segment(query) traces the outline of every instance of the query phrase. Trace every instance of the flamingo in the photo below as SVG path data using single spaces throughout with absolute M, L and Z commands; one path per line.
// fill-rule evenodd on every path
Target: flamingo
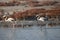
M 9 22 L 15 21 L 14 20 L 14 18 L 7 18 L 4 14 L 3 18 L 5 18 L 4 21 Z
M 7 18 L 9 19 L 5 19 L 5 21 L 11 22 L 15 20 L 12 18 Z
M 44 21 L 42 22 L 46 21 L 44 19 L 46 18 L 42 17 L 38 16 L 40 15 L 36 15 L 38 21 Z
M 36 19 L 40 21 L 46 21 L 44 19 L 46 18 L 43 17 L 41 17 L 39 18 Z

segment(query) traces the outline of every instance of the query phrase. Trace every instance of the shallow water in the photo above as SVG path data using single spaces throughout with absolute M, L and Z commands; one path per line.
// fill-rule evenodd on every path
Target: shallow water
M 57 28 L 51 28 L 45 27 L 47 28 L 43 27 L 42 29 L 38 26 L 32 26 L 34 27 L 30 27 L 20 28 L 22 27 L 18 28 L 2 28 L 4 27 L 0 28 L 0 40 L 60 40 L 60 30 L 57 25 Z

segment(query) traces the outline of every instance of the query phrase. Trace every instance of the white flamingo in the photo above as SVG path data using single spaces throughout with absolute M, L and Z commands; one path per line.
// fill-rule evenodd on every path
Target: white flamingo
M 7 18 L 9 19 L 5 19 L 5 21 L 11 22 L 15 20 L 12 18 Z
M 36 19 L 39 21 L 44 21 L 45 18 L 43 17 L 41 17 Z
M 15 20 L 12 18 L 7 18 L 4 14 L 3 19 L 5 17 L 4 21 L 9 22 L 11 22 Z
M 44 19 L 46 18 L 43 17 L 38 16 L 40 15 L 36 15 L 38 21 L 46 21 Z

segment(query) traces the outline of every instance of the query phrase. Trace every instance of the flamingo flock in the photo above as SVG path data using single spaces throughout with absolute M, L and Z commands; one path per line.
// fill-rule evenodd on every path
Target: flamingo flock
M 0 17 L 1 15 L 0 19 L 5 20 L 3 21 L 7 21 L 20 20 L 27 19 L 31 18 L 32 19 L 36 18 L 37 20 L 44 21 L 45 20 L 45 16 L 52 17 L 60 16 L 60 8 L 57 9 L 57 8 L 48 9 L 48 10 L 44 8 L 33 8 L 26 10 L 22 12 L 22 11 L 15 12 L 17 11 L 9 12 L 4 13 L 6 12 L 0 12 Z M 21 3 L 24 4 L 25 4 L 25 3 L 31 7 L 41 6 L 45 6 L 54 5 L 57 3 L 58 4 L 60 2 L 54 1 L 31 1 L 33 0 L 27 1 L 22 2 L 24 1 L 18 1 L 12 0 L 14 1 L 6 2 L 0 2 L 0 6 L 17 6 L 21 4 Z M 8 14 L 8 16 L 6 15 L 4 14 Z M 38 15 L 38 17 L 35 16 Z
M 55 9 L 47 10 L 42 8 L 40 9 L 31 9 L 21 12 L 22 11 L 17 12 L 13 12 L 13 14 L 8 16 L 4 16 L 4 14 L 2 18 L 4 18 L 5 21 L 10 21 L 23 19 L 28 17 L 29 20 L 29 16 L 31 18 L 32 16 L 32 18 L 36 17 L 37 20 L 44 21 L 45 17 L 46 16 L 50 17 L 48 16 L 53 17 L 55 17 L 60 15 L 60 9 Z M 35 16 L 38 15 L 38 17 Z

